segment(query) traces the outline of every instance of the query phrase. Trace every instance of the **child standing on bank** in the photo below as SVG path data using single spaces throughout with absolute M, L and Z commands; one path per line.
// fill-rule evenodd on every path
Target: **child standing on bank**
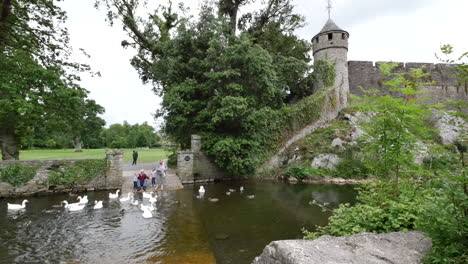
M 150 173 L 151 173 L 151 182 L 153 189 L 156 185 L 156 189 L 157 187 L 156 180 L 157 174 L 156 168 L 153 167 Z
M 157 172 L 157 176 L 158 176 L 156 188 L 156 190 L 159 184 L 161 186 L 161 190 L 163 190 L 163 186 L 165 183 L 166 174 L 167 168 L 163 161 L 161 160 L 158 165 Z

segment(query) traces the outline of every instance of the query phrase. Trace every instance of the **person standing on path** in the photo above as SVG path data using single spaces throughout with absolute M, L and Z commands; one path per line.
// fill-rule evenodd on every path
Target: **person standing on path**
M 155 186 L 155 184 L 157 189 L 156 181 L 157 173 L 157 172 L 156 168 L 153 167 L 150 173 L 151 173 L 151 182 L 153 189 Z
M 166 179 L 166 175 L 167 167 L 163 161 L 161 160 L 158 165 L 157 170 L 157 182 L 155 190 L 156 189 L 157 189 L 159 184 L 161 186 L 161 190 L 163 190 L 163 186 L 165 183 Z
M 133 156 L 133 160 L 132 165 L 136 165 L 137 163 L 138 155 L 138 151 L 137 153 L 134 149 L 132 156 Z

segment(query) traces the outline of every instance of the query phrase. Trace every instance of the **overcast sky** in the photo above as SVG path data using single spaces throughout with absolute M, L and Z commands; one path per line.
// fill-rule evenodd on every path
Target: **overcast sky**
M 419 62 L 437 62 L 434 53 L 439 51 L 441 44 L 450 43 L 460 52 L 468 50 L 468 0 L 332 0 L 332 18 L 338 26 L 350 33 L 348 59 L 353 60 Z M 67 26 L 69 30 L 72 47 L 76 50 L 83 48 L 93 57 L 87 61 L 95 70 L 102 72 L 102 77 L 83 76 L 82 86 L 90 91 L 90 97 L 106 108 L 106 112 L 103 116 L 108 125 L 115 123 L 121 123 L 125 120 L 131 124 L 147 122 L 151 125 L 156 125 L 153 116 L 161 101 L 151 90 L 151 86 L 142 84 L 136 72 L 129 62 L 135 51 L 121 48 L 120 42 L 127 37 L 119 25 L 111 27 L 105 22 L 104 11 L 93 9 L 94 0 L 66 0 L 62 5 L 68 16 Z M 326 0 L 295 0 L 297 12 L 305 16 L 307 25 L 296 33 L 302 38 L 309 40 L 322 28 L 327 19 Z M 185 0 L 184 3 L 195 11 L 199 5 L 197 0 Z M 166 2 L 152 0 L 148 2 Z

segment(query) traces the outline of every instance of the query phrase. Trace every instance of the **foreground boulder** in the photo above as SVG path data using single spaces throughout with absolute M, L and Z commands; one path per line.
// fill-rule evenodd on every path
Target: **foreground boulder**
M 290 240 L 274 241 L 267 245 L 260 256 L 256 257 L 252 264 L 339 264 L 350 263 L 357 264 L 361 263 L 372 264 L 414 264 L 421 263 L 426 253 L 431 247 L 431 240 L 426 237 L 422 232 L 416 231 L 409 232 L 397 232 L 384 234 L 362 233 L 346 237 L 342 237 L 322 236 L 314 240 Z

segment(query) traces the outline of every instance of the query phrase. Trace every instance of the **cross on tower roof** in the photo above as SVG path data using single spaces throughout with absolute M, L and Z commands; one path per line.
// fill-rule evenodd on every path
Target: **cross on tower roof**
M 331 0 L 328 0 L 328 6 L 327 4 L 328 13 L 328 17 L 330 20 L 331 15 L 331 11 L 332 5 L 331 4 Z

